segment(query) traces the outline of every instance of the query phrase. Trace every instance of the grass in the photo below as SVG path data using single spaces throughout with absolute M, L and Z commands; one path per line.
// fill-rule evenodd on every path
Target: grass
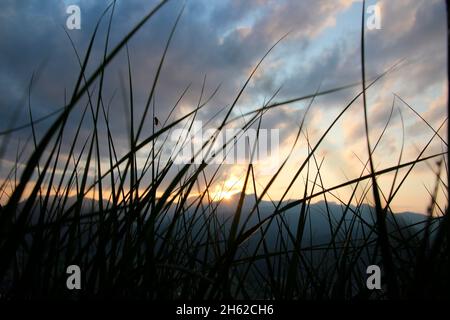
M 374 145 L 370 140 L 366 93 L 375 83 L 401 66 L 401 61 L 367 83 L 365 71 L 364 5 L 361 39 L 361 83 L 345 85 L 284 101 L 275 101 L 278 91 L 261 107 L 235 118 L 233 111 L 261 63 L 283 38 L 273 45 L 262 57 L 227 108 L 220 126 L 201 149 L 211 151 L 218 134 L 228 125 L 241 120 L 241 135 L 253 125 L 260 126 L 264 115 L 271 110 L 299 101 L 307 101 L 308 105 L 296 132 L 296 137 L 290 152 L 261 191 L 252 161 L 248 163 L 242 188 L 237 196 L 236 210 L 228 216 L 220 214 L 223 203 L 213 199 L 211 189 L 225 164 L 212 167 L 210 163 L 175 165 L 173 153 L 168 161 L 162 161 L 163 147 L 171 130 L 184 123 L 190 132 L 199 111 L 206 109 L 219 88 L 206 95 L 205 77 L 196 109 L 176 119 L 171 118 L 190 86 L 183 91 L 166 119 L 157 119 L 155 111 L 155 95 L 165 59 L 183 11 L 176 18 L 164 48 L 142 115 L 138 115 L 133 97 L 133 70 L 127 43 L 167 2 L 163 1 L 151 11 L 113 48 L 108 48 L 115 7 L 114 1 L 106 9 L 95 28 L 83 59 L 70 39 L 80 70 L 78 80 L 66 105 L 56 112 L 37 119 L 33 117 L 30 100 L 34 74 L 29 85 L 29 124 L 1 131 L 3 153 L 8 146 L 10 136 L 21 130 L 31 130 L 32 154 L 26 155 L 27 144 L 17 147 L 16 162 L 4 179 L 0 192 L 8 200 L 0 212 L 0 292 L 2 299 L 63 298 L 223 299 L 227 298 L 298 299 L 371 299 L 450 298 L 449 260 L 450 256 L 448 205 L 442 208 L 436 200 L 438 192 L 448 196 L 447 142 L 440 132 L 448 119 L 435 129 L 402 97 L 395 95 L 389 119 Z M 360 159 L 363 169 L 358 177 L 326 188 L 321 171 L 323 160 L 316 152 L 334 126 L 362 97 L 368 159 Z M 382 169 L 375 169 L 374 153 L 389 126 L 396 101 L 400 102 L 431 129 L 433 134 L 413 161 L 402 161 L 403 148 L 396 165 Z M 391 209 L 391 204 L 417 164 L 426 163 L 436 178 L 435 188 L 429 191 L 429 218 L 413 225 L 402 224 Z M 129 98 L 123 100 L 127 116 L 129 148 L 123 156 L 119 156 L 110 117 L 110 99 L 103 95 L 105 72 L 112 61 L 124 50 L 127 56 L 127 83 L 122 85 Z M 340 112 L 314 144 L 310 139 L 303 122 L 317 97 L 359 86 L 361 90 Z M 308 144 L 308 153 L 291 177 L 280 200 L 272 202 L 270 213 L 260 207 L 302 139 Z M 330 237 L 326 244 L 312 241 L 313 200 L 323 199 Z M 109 16 L 102 62 L 89 77 L 86 72 L 100 24 Z M 383 269 L 383 290 L 369 291 L 365 283 L 365 266 L 378 263 Z M 80 265 L 83 271 L 83 291 L 70 291 L 65 288 L 66 267 L 72 264 Z M 376 179 L 388 173 L 394 173 L 394 179 L 388 194 L 383 193 Z M 305 174 L 303 193 L 297 200 L 285 201 L 301 176 Z M 82 114 L 75 135 L 68 135 L 66 125 L 75 111 Z M 37 138 L 35 125 L 57 115 L 43 137 Z M 443 145 L 442 152 L 425 156 L 428 146 L 438 138 Z M 336 191 L 349 186 L 353 192 L 348 200 L 341 199 Z M 90 135 L 84 140 L 79 132 L 89 119 L 92 124 Z M 143 150 L 149 150 L 144 166 L 138 167 L 137 154 Z M 335 216 L 331 207 L 334 200 L 341 206 L 342 214 Z M 142 138 L 143 130 L 151 122 L 152 134 Z M 70 145 L 67 155 L 62 153 L 62 143 Z M 235 142 L 231 140 L 221 146 L 224 150 Z M 106 160 L 99 150 L 106 146 Z M 212 176 L 205 171 L 214 167 Z M 245 205 L 250 196 L 251 208 Z M 177 144 L 185 143 L 181 136 Z M 141 121 L 134 125 L 137 116 Z

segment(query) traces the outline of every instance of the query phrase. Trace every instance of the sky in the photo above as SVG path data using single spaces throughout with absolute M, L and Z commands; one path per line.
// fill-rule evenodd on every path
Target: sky
M 171 109 L 186 88 L 186 93 L 170 119 L 176 119 L 197 107 L 200 97 L 204 100 L 220 85 L 217 92 L 196 118 L 214 128 L 218 126 L 253 69 L 272 46 L 277 44 L 260 65 L 233 109 L 232 116 L 239 118 L 232 126 L 242 126 L 249 118 L 241 115 L 260 107 L 276 93 L 272 101 L 283 101 L 361 81 L 361 24 L 362 2 L 349 0 L 267 0 L 225 1 L 188 0 L 168 2 L 129 42 L 128 49 L 132 74 L 135 124 L 139 123 L 165 45 L 178 15 L 184 7 L 163 65 L 155 96 L 155 114 L 161 121 L 168 117 Z M 408 103 L 436 129 L 443 124 L 439 132 L 446 141 L 447 92 L 446 33 L 445 2 L 440 0 L 367 1 L 366 6 L 377 5 L 380 9 L 381 29 L 365 30 L 366 79 L 370 80 L 402 60 L 400 66 L 377 82 L 367 92 L 370 139 L 374 145 L 393 111 L 385 133 L 374 153 L 375 167 L 381 169 L 396 165 L 401 153 L 403 162 L 414 160 L 433 135 L 433 131 L 403 103 Z M 71 40 L 82 57 L 98 20 L 109 1 L 73 0 L 31 1 L 2 0 L 0 4 L 0 132 L 27 123 L 30 119 L 29 106 L 33 118 L 37 119 L 61 108 L 72 92 L 78 76 L 79 67 Z M 288 183 L 307 155 L 309 142 L 314 145 L 340 112 L 362 90 L 360 85 L 316 98 L 305 115 L 310 99 L 269 110 L 262 118 L 261 128 L 279 130 L 280 146 L 277 161 L 268 157 L 255 166 L 259 192 L 270 179 L 281 159 L 287 156 L 295 139 L 298 126 L 305 117 L 305 131 L 280 176 L 271 187 L 268 196 L 272 199 L 281 199 Z M 317 162 L 323 161 L 321 172 L 323 186 L 330 187 L 361 175 L 367 156 L 362 98 L 357 100 L 336 124 L 317 149 Z M 124 154 L 129 146 L 127 133 L 129 112 L 126 107 L 129 98 L 127 56 L 124 49 L 112 62 L 106 73 L 102 95 L 108 102 L 110 124 L 119 154 Z M 398 211 L 425 212 L 435 180 L 432 170 L 434 161 L 414 167 L 395 199 L 392 207 Z M 114 47 L 139 20 L 156 5 L 158 1 L 118 0 L 113 14 L 109 48 Z M 219 196 L 227 198 L 242 188 L 246 166 L 229 164 L 220 171 L 215 187 Z M 31 127 L 0 137 L 4 143 L 7 138 L 7 150 L 1 156 L 0 176 L 4 177 L 16 159 L 17 149 L 31 140 Z M 100 26 L 87 72 L 93 72 L 102 59 L 110 10 Z M 80 6 L 81 30 L 68 30 L 66 7 L 73 4 Z M 307 173 L 303 171 L 284 199 L 297 199 L 303 195 Z M 76 131 L 82 112 L 83 100 L 72 115 L 67 127 L 68 136 Z M 424 152 L 424 156 L 442 152 L 444 144 L 435 137 Z M 54 117 L 35 125 L 37 138 L 44 135 Z M 379 177 L 382 190 L 388 193 L 393 179 L 393 173 Z M 84 121 L 80 135 L 87 138 L 92 132 L 92 122 Z M 336 191 L 335 196 L 345 200 L 352 190 L 348 187 Z M 151 134 L 151 126 L 145 125 L 141 135 L 143 139 Z M 142 166 L 148 149 L 138 154 L 138 164 Z M 20 163 L 24 163 L 33 146 L 30 142 Z M 98 130 L 104 139 L 107 129 L 101 123 Z M 62 147 L 63 154 L 71 147 L 68 143 Z M 229 190 L 225 193 L 220 193 L 224 184 Z M 107 148 L 102 146 L 102 154 L 106 155 Z M 444 194 L 437 198 L 443 202 Z

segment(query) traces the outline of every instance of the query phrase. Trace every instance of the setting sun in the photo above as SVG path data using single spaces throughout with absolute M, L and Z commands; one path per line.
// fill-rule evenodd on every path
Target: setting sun
M 239 178 L 233 175 L 230 176 L 230 177 L 223 182 L 217 184 L 215 187 L 213 192 L 211 192 L 211 197 L 212 201 L 230 200 L 232 196 L 242 191 L 243 183 Z
M 212 199 L 213 201 L 230 200 L 232 196 L 235 193 L 224 191 L 219 191 L 212 194 Z

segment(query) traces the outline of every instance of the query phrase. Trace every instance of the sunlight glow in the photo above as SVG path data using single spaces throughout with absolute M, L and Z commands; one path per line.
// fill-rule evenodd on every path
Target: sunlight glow
M 229 200 L 231 199 L 233 195 L 240 193 L 242 190 L 243 185 L 243 181 L 237 177 L 233 175 L 231 175 L 228 179 L 223 182 L 222 182 L 215 186 L 214 190 L 211 194 L 212 201 L 216 201 Z

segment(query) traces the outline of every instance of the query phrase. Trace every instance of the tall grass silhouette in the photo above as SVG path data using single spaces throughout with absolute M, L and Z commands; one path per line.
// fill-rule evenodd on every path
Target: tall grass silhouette
M 188 89 L 182 92 L 166 119 L 160 119 L 155 112 L 155 97 L 164 62 L 181 16 L 181 11 L 171 29 L 148 93 L 143 114 L 137 114 L 133 97 L 133 74 L 127 43 L 166 4 L 164 0 L 141 19 L 115 47 L 111 48 L 109 42 L 115 7 L 115 0 L 106 9 L 96 26 L 83 56 L 71 41 L 80 69 L 76 84 L 64 108 L 35 120 L 29 107 L 30 124 L 4 130 L 1 134 L 3 154 L 13 134 L 20 130 L 31 130 L 33 151 L 26 155 L 26 146 L 17 149 L 16 162 L 3 180 L 0 191 L 7 200 L 0 212 L 0 293 L 2 299 L 63 298 L 226 299 L 359 299 L 450 298 L 450 225 L 447 206 L 441 207 L 436 200 L 439 191 L 447 197 L 448 179 L 447 142 L 442 134 L 447 118 L 435 129 L 401 96 L 394 98 L 429 127 L 433 133 L 413 161 L 404 162 L 400 153 L 397 165 L 381 169 L 374 168 L 374 153 L 389 126 L 393 110 L 381 134 L 374 140 L 369 139 L 370 121 L 367 114 L 366 92 L 381 79 L 403 66 L 401 60 L 373 79 L 366 79 L 365 68 L 364 3 L 361 33 L 361 82 L 321 91 L 284 101 L 276 101 L 277 92 L 261 107 L 234 119 L 233 111 L 260 65 L 278 43 L 267 50 L 230 103 L 215 133 L 202 146 L 202 150 L 210 150 L 218 134 L 228 125 L 240 121 L 244 123 L 240 129 L 242 135 L 253 125 L 259 126 L 266 112 L 295 102 L 304 101 L 308 104 L 289 153 L 260 192 L 253 162 L 247 163 L 242 189 L 233 198 L 237 203 L 231 215 L 219 214 L 224 201 L 213 198 L 212 187 L 223 164 L 217 165 L 211 178 L 204 174 L 210 163 L 175 165 L 173 153 L 166 162 L 162 160 L 163 147 L 173 129 L 182 124 L 190 131 L 199 111 L 207 109 L 218 88 L 207 94 L 204 80 L 197 107 L 177 119 L 172 118 Z M 359 177 L 328 187 L 324 187 L 321 170 L 322 160 L 317 153 L 319 146 L 358 99 L 363 99 L 367 154 Z M 127 54 L 127 113 L 129 149 L 122 157 L 118 154 L 107 99 L 103 94 L 105 72 L 120 52 Z M 398 219 L 391 208 L 391 204 L 414 169 L 419 163 L 426 163 L 435 175 L 435 187 L 424 200 L 429 202 L 428 218 L 414 224 L 406 224 Z M 314 143 L 309 138 L 304 121 L 316 98 L 350 88 L 360 88 L 359 93 L 352 98 Z M 308 153 L 291 175 L 280 200 L 270 202 L 270 212 L 261 207 L 300 141 L 307 142 Z M 312 241 L 313 200 L 323 200 L 330 236 L 326 244 Z M 108 23 L 102 61 L 90 76 L 86 74 L 100 25 L 106 18 Z M 66 267 L 73 264 L 83 266 L 83 288 L 79 292 L 66 289 Z M 365 267 L 377 263 L 383 270 L 383 290 L 367 290 Z M 306 174 L 303 196 L 291 201 L 286 198 L 302 174 Z M 389 173 L 395 176 L 389 193 L 383 193 L 376 179 Z M 41 139 L 36 136 L 35 124 L 56 116 Z M 81 115 L 75 134 L 67 135 L 67 125 L 75 111 Z M 442 152 L 425 155 L 430 144 L 438 139 L 442 145 Z M 335 191 L 349 186 L 353 190 L 348 201 L 340 198 Z M 88 118 L 92 123 L 90 134 L 85 140 L 79 132 Z M 148 153 L 144 165 L 138 166 L 137 153 L 143 150 Z M 340 205 L 341 211 L 336 217 L 331 199 Z M 69 143 L 69 153 L 62 154 L 62 143 Z M 144 126 L 153 130 L 149 136 L 143 136 Z M 231 140 L 221 145 L 224 150 L 235 142 Z M 100 151 L 101 145 L 109 151 L 106 158 Z M 363 189 L 363 196 L 358 196 L 357 189 Z M 176 144 L 185 143 L 182 136 Z

